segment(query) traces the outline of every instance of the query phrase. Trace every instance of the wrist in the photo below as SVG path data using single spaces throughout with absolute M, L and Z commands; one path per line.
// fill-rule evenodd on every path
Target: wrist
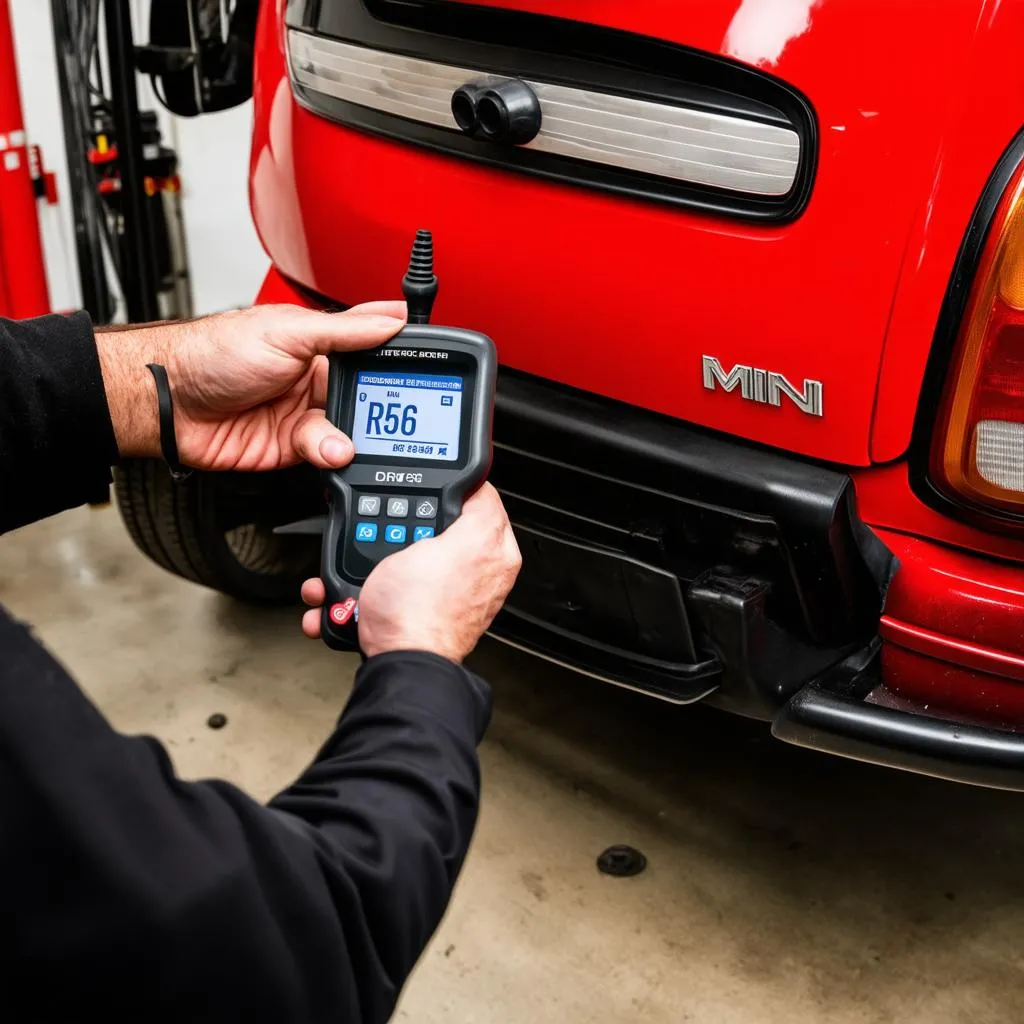
M 390 663 L 395 661 L 414 660 L 424 663 L 432 662 L 443 668 L 449 669 L 453 667 L 461 669 L 463 667 L 459 661 L 451 657 L 437 653 L 436 651 L 419 647 L 411 647 L 398 649 L 390 649 L 372 654 L 362 651 L 365 657 L 364 665 L 377 665 Z
M 165 337 L 167 329 L 161 325 L 127 329 L 100 328 L 96 333 L 96 343 L 106 396 L 119 453 L 123 457 L 160 457 L 159 417 L 155 384 L 147 363 L 164 363 L 168 346 Z
M 448 642 L 442 637 L 432 634 L 417 635 L 413 634 L 391 636 L 378 639 L 372 636 L 366 637 L 361 631 L 360 643 L 364 653 L 368 658 L 391 654 L 416 653 L 429 654 L 455 664 L 461 664 L 465 654 L 456 645 Z

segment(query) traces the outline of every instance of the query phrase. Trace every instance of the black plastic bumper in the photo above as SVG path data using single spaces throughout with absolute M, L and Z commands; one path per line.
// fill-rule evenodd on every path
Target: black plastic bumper
M 504 369 L 500 374 L 494 425 L 495 456 L 491 479 L 503 495 L 524 555 L 523 573 L 493 631 L 501 639 L 597 677 L 679 703 L 706 698 L 732 710 L 769 720 L 796 691 L 873 638 L 892 565 L 891 554 L 857 518 L 851 481 L 846 474 L 693 428 L 679 421 Z
M 849 479 L 842 474 L 694 430 L 683 424 L 504 370 L 499 375 L 493 480 L 503 495 L 524 554 L 523 575 L 491 630 L 498 639 L 586 674 L 678 703 L 705 700 L 733 711 L 772 721 L 772 735 L 793 745 L 958 782 L 1024 792 L 1024 734 L 936 716 L 926 708 L 896 707 L 881 684 L 877 621 L 893 558 L 856 517 Z M 281 528 L 286 532 L 319 532 L 322 517 Z
M 773 720 L 772 732 L 775 737 L 789 743 L 853 759 L 906 770 L 943 779 L 994 788 L 1024 791 L 1024 735 L 977 724 L 959 722 L 871 702 L 880 684 L 877 643 L 829 670 L 790 699 Z

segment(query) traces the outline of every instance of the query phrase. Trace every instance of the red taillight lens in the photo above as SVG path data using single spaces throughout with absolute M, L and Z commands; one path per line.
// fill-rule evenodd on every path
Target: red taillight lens
M 948 495 L 971 504 L 1024 515 L 1024 167 L 1015 174 L 998 207 L 977 270 L 960 329 L 935 432 L 930 465 L 932 480 Z

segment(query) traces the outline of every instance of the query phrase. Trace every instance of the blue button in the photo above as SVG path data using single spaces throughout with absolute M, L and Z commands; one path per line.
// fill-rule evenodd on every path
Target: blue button
M 390 544 L 401 544 L 405 543 L 407 534 L 406 526 L 402 525 L 387 525 L 385 532 L 385 541 Z
M 357 522 L 355 528 L 355 540 L 361 542 L 372 543 L 377 540 L 378 528 L 377 523 Z
M 434 537 L 435 533 L 434 527 L 430 526 L 416 526 L 414 529 L 413 542 Z

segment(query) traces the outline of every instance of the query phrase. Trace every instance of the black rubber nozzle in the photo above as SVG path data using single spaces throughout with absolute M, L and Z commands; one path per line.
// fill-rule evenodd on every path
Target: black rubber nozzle
M 456 90 L 451 99 L 451 108 L 453 116 L 460 130 L 467 134 L 473 135 L 478 129 L 477 112 L 477 106 L 480 96 L 484 91 L 484 86 L 469 83 Z
M 481 135 L 491 141 L 522 145 L 531 141 L 540 131 L 542 120 L 542 112 L 539 101 L 532 88 L 523 81 L 515 79 L 487 88 L 477 97 L 476 108 L 477 127 Z
M 421 229 L 417 231 L 408 268 L 402 282 L 402 290 L 408 305 L 408 323 L 413 324 L 429 324 L 432 308 L 438 292 L 438 279 L 434 272 L 434 257 L 432 235 L 429 230 Z

